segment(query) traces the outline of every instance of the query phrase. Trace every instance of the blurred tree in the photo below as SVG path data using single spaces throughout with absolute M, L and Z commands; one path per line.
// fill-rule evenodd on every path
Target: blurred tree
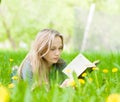
M 70 44 L 70 40 L 71 42 L 76 29 L 74 29 L 77 21 L 75 21 L 74 13 L 75 13 L 74 9 L 75 7 L 79 7 L 83 8 L 83 10 L 89 9 L 91 3 L 95 2 L 96 4 L 96 10 L 101 11 L 107 11 L 114 12 L 119 7 L 120 2 L 118 3 L 119 0 L 19 0 L 2 0 L 2 6 L 6 7 L 5 10 L 7 7 L 6 13 L 4 10 L 4 14 L 5 14 L 3 19 L 5 20 L 7 27 L 10 31 L 10 35 L 12 35 L 12 38 L 17 45 L 19 45 L 19 42 L 22 41 L 28 44 L 32 42 L 31 41 L 35 36 L 37 32 L 44 28 L 53 28 L 59 31 L 65 35 L 65 43 Z M 3 23 L 0 20 L 0 29 L 1 27 L 0 33 L 2 33 L 2 37 L 0 34 L 0 40 L 4 41 L 9 38 L 6 36 L 6 32 L 4 29 Z M 114 9 L 114 5 L 116 5 L 116 9 Z M 83 33 L 82 31 L 81 29 L 81 33 Z M 109 10 L 108 8 L 109 5 Z M 17 4 L 17 8 L 16 6 Z
M 13 49 L 16 49 L 16 45 L 14 39 L 12 38 L 10 28 L 8 26 L 7 22 L 5 20 L 5 15 L 3 13 L 4 10 L 1 5 L 1 0 L 0 1 L 0 15 L 2 24 L 6 32 L 6 35 L 9 40 L 11 45 Z
M 112 48 L 110 49 L 115 49 L 115 47 L 118 49 L 117 45 L 119 45 L 119 43 L 117 43 L 117 40 L 116 41 L 116 43 L 111 43 L 115 41 L 113 39 L 117 39 L 112 33 L 117 35 L 118 33 L 119 35 L 119 30 L 117 30 L 119 26 L 116 21 L 118 18 L 118 23 L 119 21 L 118 17 L 120 16 L 119 14 L 120 8 L 120 0 L 105 0 L 107 1 L 101 0 L 87 0 L 89 1 L 84 4 L 90 5 L 91 3 L 95 3 L 96 5 L 95 13 L 94 17 L 93 22 L 90 28 L 91 31 L 94 30 L 92 31 L 94 32 L 89 32 L 89 38 L 93 39 L 86 42 L 89 42 L 85 45 L 87 49 L 89 45 L 89 49 L 94 47 L 96 49 L 100 49 L 100 47 L 103 47 L 107 49 Z M 85 30 L 86 22 L 88 15 L 88 10 L 84 9 L 80 7 L 77 7 L 75 11 L 75 34 L 73 35 L 74 39 L 74 43 L 72 44 L 76 45 L 76 49 L 74 48 L 75 50 L 80 48 L 81 44 L 80 40 L 81 41 L 83 39 L 83 35 Z M 101 40 L 99 40 L 96 38 L 102 39 L 102 43 L 100 45 Z M 75 43 L 80 42 L 79 44 L 79 45 Z M 114 46 L 110 46 L 110 45 L 114 45 Z M 84 2 L 83 0 L 82 4 Z M 111 22 L 114 21 L 114 23 Z M 109 39 L 112 38 L 111 40 Z M 101 27 L 100 25 L 101 23 Z M 109 44 L 109 48 L 108 46 Z M 98 28 L 100 29 L 97 29 Z M 100 32 L 102 33 L 99 33 Z

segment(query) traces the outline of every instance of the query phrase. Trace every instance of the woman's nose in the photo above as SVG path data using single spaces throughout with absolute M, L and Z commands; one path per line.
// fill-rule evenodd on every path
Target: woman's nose
M 58 55 L 60 54 L 60 51 L 58 50 L 56 50 L 55 54 Z

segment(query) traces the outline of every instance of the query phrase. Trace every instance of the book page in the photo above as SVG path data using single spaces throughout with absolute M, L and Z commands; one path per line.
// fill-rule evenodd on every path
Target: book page
M 64 69 L 63 68 L 63 72 L 70 78 L 73 78 L 73 72 L 75 72 L 78 77 L 82 72 L 83 72 L 89 67 L 95 67 L 95 64 L 89 61 L 86 57 L 81 54 L 77 55 Z

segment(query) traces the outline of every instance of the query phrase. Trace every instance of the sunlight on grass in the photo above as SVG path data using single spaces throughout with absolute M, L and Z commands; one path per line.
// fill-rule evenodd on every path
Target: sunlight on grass
M 27 100 L 31 101 L 32 102 L 40 102 L 38 101 L 45 102 L 93 102 L 97 102 L 95 101 L 104 102 L 119 102 L 120 92 L 119 90 L 120 88 L 119 84 L 120 80 L 119 78 L 120 74 L 120 64 L 119 66 L 120 58 L 120 54 L 112 53 L 85 53 L 86 56 L 92 61 L 99 59 L 100 60 L 100 64 L 98 64 L 98 66 L 94 68 L 89 72 L 90 71 L 87 71 L 82 74 L 82 78 L 81 78 L 77 80 L 76 79 L 71 81 L 69 87 L 61 88 L 57 82 L 53 80 L 53 84 L 52 84 L 50 89 L 49 90 L 44 86 L 40 87 L 36 87 L 34 91 L 32 91 L 28 84 L 25 82 L 18 82 L 18 76 L 15 76 L 17 75 L 11 77 L 11 72 L 13 67 L 15 66 L 19 66 L 19 65 L 27 53 L 23 51 L 16 51 L 18 52 L 12 51 L 9 52 L 5 51 L 0 51 L 0 60 L 1 58 L 0 65 L 0 100 L 6 100 L 2 102 L 8 102 L 9 100 L 13 102 L 19 102 L 23 101 L 27 102 Z M 64 52 L 62 56 L 63 59 L 68 63 L 79 53 L 73 53 L 69 54 Z M 10 81 L 13 80 L 13 83 Z M 70 72 L 69 69 L 68 72 Z M 118 94 L 113 94 L 116 93 Z

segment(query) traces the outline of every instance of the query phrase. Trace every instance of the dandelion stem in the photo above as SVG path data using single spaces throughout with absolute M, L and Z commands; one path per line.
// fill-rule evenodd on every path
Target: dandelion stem
M 95 80 L 98 88 L 99 88 L 99 84 L 98 79 L 96 72 L 95 73 Z

